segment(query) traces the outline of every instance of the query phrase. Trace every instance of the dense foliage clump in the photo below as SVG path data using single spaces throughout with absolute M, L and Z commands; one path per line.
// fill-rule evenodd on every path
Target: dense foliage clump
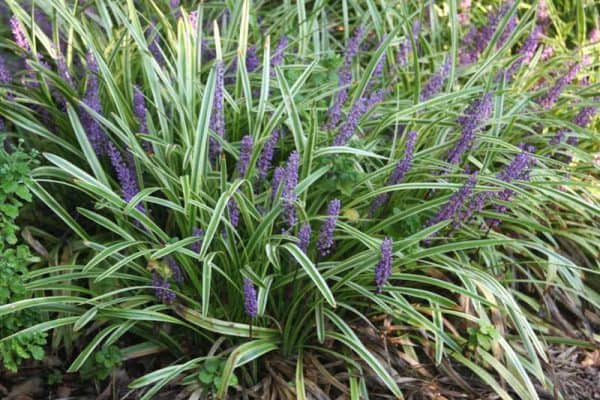
M 101 381 L 125 361 L 154 354 L 170 354 L 176 364 L 159 366 L 130 383 L 148 399 L 173 381 L 223 399 L 273 377 L 274 392 L 305 398 L 321 391 L 304 369 L 305 361 L 328 360 L 337 368 L 331 396 L 349 395 L 357 399 L 384 390 L 400 399 L 410 386 L 402 375 L 421 373 L 413 366 L 428 364 L 447 372 L 453 366 L 469 372 L 503 398 L 537 399 L 539 390 L 553 391 L 556 385 L 546 367 L 547 343 L 574 332 L 557 331 L 556 316 L 585 306 L 598 310 L 597 276 L 600 245 L 598 181 L 597 84 L 598 42 L 584 24 L 570 31 L 574 17 L 564 9 L 526 2 L 443 2 L 315 2 L 200 2 L 136 1 L 78 2 L 36 0 L 31 9 L 9 0 L 11 35 L 4 41 L 23 68 L 17 73 L 0 64 L 0 116 L 7 132 L 43 154 L 43 158 L 10 193 L 2 211 L 13 218 L 30 193 L 51 215 L 35 222 L 34 237 L 48 248 L 47 262 L 28 270 L 19 263 L 20 295 L 8 294 L 0 314 L 29 313 L 38 318 L 1 332 L 0 346 L 53 329 L 53 349 L 66 349 L 72 371 Z M 293 376 L 281 378 L 270 365 L 293 362 Z M 39 359 L 43 341 L 37 336 L 26 352 Z M 586 317 L 576 312 L 569 317 L 575 326 L 590 327 Z M 572 305 L 566 312 L 556 302 Z M 375 345 L 368 332 L 377 331 Z

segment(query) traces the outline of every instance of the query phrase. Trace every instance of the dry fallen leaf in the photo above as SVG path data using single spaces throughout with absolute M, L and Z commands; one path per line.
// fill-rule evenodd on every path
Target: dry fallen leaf
M 585 368 L 594 367 L 600 367 L 600 350 L 596 350 L 592 352 L 587 352 L 584 359 L 581 362 L 581 366 Z

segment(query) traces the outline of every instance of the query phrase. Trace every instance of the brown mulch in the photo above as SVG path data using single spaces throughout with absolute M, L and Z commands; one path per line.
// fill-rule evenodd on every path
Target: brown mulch
M 379 322 L 381 326 L 363 325 L 353 327 L 366 347 L 378 358 L 398 384 L 407 400 L 462 400 L 466 399 L 495 400 L 499 397 L 468 369 L 447 360 L 436 366 L 432 358 L 433 350 L 417 346 L 405 337 L 394 335 L 395 331 L 405 328 L 391 326 L 387 318 Z M 76 374 L 64 374 L 60 383 L 51 386 L 47 384 L 50 371 L 65 370 L 67 366 L 56 356 L 49 356 L 42 362 L 25 363 L 17 374 L 0 371 L 0 400 L 28 400 L 45 399 L 86 400 L 139 399 L 145 391 L 133 391 L 127 388 L 128 383 L 143 374 L 169 364 L 172 360 L 160 356 L 154 357 L 145 357 L 127 361 L 104 382 L 84 381 Z M 571 346 L 550 345 L 548 349 L 549 362 L 545 372 L 556 385 L 555 393 L 549 393 L 540 388 L 539 395 L 541 400 L 556 400 L 560 393 L 565 400 L 600 400 L 600 349 L 592 350 Z M 358 374 L 359 370 L 349 371 L 345 362 L 329 356 L 322 352 L 316 353 L 306 350 L 303 357 L 305 386 L 308 398 L 317 400 L 348 399 L 351 374 Z M 236 393 L 231 395 L 231 399 L 295 399 L 296 360 L 273 353 L 266 357 L 260 365 L 260 380 L 254 386 L 245 388 L 237 387 Z M 364 379 L 371 399 L 393 399 L 375 376 L 358 358 L 331 342 L 324 345 L 334 351 L 340 351 L 363 367 Z M 174 400 L 199 399 L 200 387 L 192 385 L 183 388 L 180 382 L 174 382 L 152 398 L 159 400 Z M 238 373 L 241 381 L 251 381 L 242 368 Z

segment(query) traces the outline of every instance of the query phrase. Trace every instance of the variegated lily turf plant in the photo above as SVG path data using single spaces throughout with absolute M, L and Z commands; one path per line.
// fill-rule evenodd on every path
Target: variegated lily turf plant
M 34 0 L 30 6 L 7 0 L 12 18 L 2 45 L 18 71 L 0 63 L 0 113 L 6 146 L 19 137 L 43 154 L 28 185 L 45 217 L 33 223 L 38 240 L 49 249 L 46 261 L 24 277 L 28 298 L 0 306 L 0 316 L 29 308 L 43 317 L 40 322 L 1 340 L 34 331 L 52 331 L 52 348 L 78 349 L 68 371 L 77 372 L 98 350 L 118 345 L 126 359 L 166 351 L 177 361 L 131 382 L 131 388 L 144 388 L 146 400 L 168 383 L 196 373 L 206 361 L 216 357 L 226 361 L 214 391 L 222 399 L 263 379 L 265 359 L 278 357 L 296 363 L 295 382 L 285 390 L 302 399 L 309 393 L 302 362 L 307 353 L 341 362 L 349 397 L 366 398 L 373 373 L 383 389 L 398 399 L 407 389 L 406 366 L 392 364 L 362 339 L 365 328 L 379 332 L 387 350 L 402 353 L 416 365 L 463 366 L 503 398 L 536 399 L 540 388 L 552 392 L 554 384 L 546 367 L 548 344 L 563 334 L 555 327 L 554 300 L 598 309 L 600 297 L 587 282 L 598 272 L 600 197 L 589 188 L 598 184 L 598 136 L 594 134 L 598 89 L 598 38 L 590 26 L 546 2 L 384 1 L 299 2 L 237 1 L 177 2 L 161 0 L 84 1 Z

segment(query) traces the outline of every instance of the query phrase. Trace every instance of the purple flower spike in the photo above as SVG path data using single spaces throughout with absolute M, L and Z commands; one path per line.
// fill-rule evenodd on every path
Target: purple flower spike
M 348 114 L 346 122 L 341 126 L 337 136 L 335 138 L 333 144 L 335 146 L 342 146 L 346 145 L 354 133 L 358 125 L 360 118 L 376 105 L 383 101 L 386 93 L 386 89 L 381 89 L 371 94 L 369 97 L 362 96 L 357 100 Z
M 147 112 L 144 95 L 137 84 L 134 88 L 134 112 L 135 116 L 138 121 L 139 125 L 139 129 L 138 129 L 140 133 L 147 133 L 148 130 L 146 118 Z
M 10 83 L 12 79 L 11 75 L 8 69 L 2 56 L 0 56 L 0 85 L 5 85 Z
M 246 58 L 246 68 L 248 72 L 252 72 L 256 70 L 259 66 L 260 62 L 257 55 L 256 49 L 256 45 L 252 45 L 247 51 Z
M 392 251 L 393 242 L 388 236 L 382 241 L 381 248 L 381 257 L 379 262 L 376 266 L 375 271 L 375 282 L 377 287 L 377 291 L 380 293 L 382 292 L 383 286 L 387 281 L 392 271 Z
M 421 101 L 424 101 L 430 98 L 436 94 L 440 91 L 443 85 L 445 80 L 449 74 L 451 65 L 448 59 L 440 68 L 436 73 L 431 76 L 424 86 L 421 93 Z
M 107 152 L 114 169 L 115 169 L 120 186 L 124 201 L 129 202 L 139 192 L 139 188 L 135 168 L 133 157 L 129 156 L 127 160 L 123 158 L 123 156 L 117 147 L 110 141 L 107 142 Z M 142 212 L 145 212 L 142 204 L 140 203 L 135 208 Z
M 597 111 L 597 107 L 593 106 L 588 106 L 582 108 L 576 115 L 573 119 L 573 123 L 578 126 L 584 128 L 588 126 L 594 117 Z M 560 129 L 557 133 L 549 142 L 550 145 L 556 145 L 562 142 L 568 131 L 567 129 Z M 577 144 L 577 138 L 572 136 L 567 139 L 567 143 L 571 145 Z
M 172 256 L 167 256 L 166 262 L 169 267 L 172 273 L 173 280 L 178 284 L 182 284 L 184 282 L 184 278 L 183 273 L 180 266 Z
M 244 308 L 246 313 L 249 317 L 254 318 L 258 315 L 258 311 L 257 296 L 256 290 L 251 280 L 244 277 L 243 284 Z
M 460 212 L 465 202 L 471 194 L 477 178 L 477 173 L 473 173 L 469 177 L 466 183 L 456 192 L 451 196 L 446 204 L 439 210 L 437 214 L 428 220 L 426 224 L 428 227 L 447 220 L 452 220 L 454 229 L 461 223 Z M 429 243 L 432 237 L 436 236 L 437 232 L 430 235 L 426 241 L 425 239 L 425 244 Z
M 311 233 L 312 233 L 310 225 L 308 223 L 304 223 L 300 228 L 298 232 L 298 246 L 306 255 L 310 241 Z
M 154 287 L 155 295 L 159 300 L 166 304 L 172 303 L 176 299 L 176 294 L 170 290 L 170 283 L 155 272 L 153 275 L 152 286 Z
M 457 164 L 461 161 L 463 154 L 472 147 L 476 134 L 491 116 L 492 112 L 492 103 L 493 97 L 492 93 L 486 93 L 482 98 L 474 101 L 465 111 L 462 116 L 457 118 L 457 122 L 461 127 L 461 136 L 453 149 L 451 149 L 447 156 L 447 161 L 452 164 Z
M 273 201 L 279 190 L 280 185 L 286 173 L 285 168 L 278 166 L 273 173 L 272 184 L 271 201 Z
M 289 157 L 285 172 L 285 184 L 282 192 L 283 208 L 285 214 L 287 218 L 288 225 L 291 229 L 295 224 L 296 220 L 295 207 L 294 203 L 297 198 L 295 191 L 298 181 L 299 157 L 298 152 L 293 151 Z
M 27 39 L 24 31 L 22 26 L 20 22 L 16 17 L 17 16 L 12 16 L 10 20 L 10 24 L 14 40 L 17 45 L 26 52 L 30 52 L 31 50 L 30 45 Z
M 584 128 L 588 126 L 597 112 L 597 107 L 593 106 L 589 106 L 587 107 L 583 107 L 575 117 L 574 116 L 573 122 L 580 127 Z M 600 100 L 598 98 L 596 101 Z
M 246 173 L 248 168 L 252 153 L 253 141 L 252 136 L 246 134 L 242 139 L 240 149 L 240 154 L 237 167 L 240 176 L 244 176 Z
M 373 71 L 373 75 L 374 77 L 379 78 L 383 75 L 383 71 L 385 66 L 386 60 L 386 55 L 384 51 L 381 56 L 374 70 Z M 382 37 L 379 46 L 386 40 L 387 36 L 387 34 Z
M 409 55 L 413 49 L 411 40 L 408 38 L 404 38 L 402 42 L 400 43 L 398 51 L 396 58 L 397 63 L 401 66 L 407 65 Z M 412 31 L 413 41 L 418 45 L 418 39 L 420 28 L 420 24 L 418 21 L 413 24 Z
M 365 28 L 361 24 L 355 31 L 353 35 L 350 39 L 347 45 L 344 57 L 344 62 L 345 66 L 351 65 L 354 58 L 358 55 L 360 48 L 360 44 L 365 32 Z
M 224 65 L 222 61 L 218 61 L 216 67 L 216 76 L 214 97 L 213 104 L 213 108 L 210 121 L 210 129 L 214 131 L 219 136 L 224 139 L 225 135 L 224 106 Z M 221 145 L 216 139 L 211 138 L 210 143 L 210 158 L 214 161 L 217 159 L 221 152 Z
M 497 44 L 498 48 L 502 47 L 510 37 L 514 31 L 516 27 L 517 23 L 516 18 L 516 14 L 513 14 L 509 19 L 506 24 L 501 36 Z M 506 15 L 512 6 L 514 2 L 510 1 L 505 4 L 501 10 L 501 14 L 502 16 Z
M 574 63 L 569 69 L 566 74 L 562 75 L 550 89 L 538 99 L 538 103 L 545 109 L 549 109 L 557 102 L 559 98 L 561 93 L 566 86 L 573 81 L 580 70 L 583 63 Z
M 191 11 L 188 18 L 190 24 L 193 31 L 196 31 L 198 27 L 198 12 L 196 11 Z
M 359 52 L 360 44 L 365 31 L 364 26 L 359 26 L 355 31 L 353 36 L 349 41 L 347 45 L 344 57 L 344 62 L 338 73 L 338 87 L 341 89 L 335 94 L 333 104 L 328 111 L 328 120 L 324 127 L 326 129 L 334 129 L 338 124 L 341 119 L 342 113 L 342 107 L 348 97 L 348 87 L 352 82 L 352 73 L 351 68 L 353 60 Z
M 271 69 L 272 67 L 274 73 L 274 67 L 281 65 L 284 59 L 285 52 L 285 48 L 286 48 L 288 44 L 288 40 L 287 36 L 283 35 L 280 39 L 271 59 Z
M 257 163 L 258 174 L 261 179 L 264 179 L 267 174 L 268 170 L 270 169 L 276 146 L 279 139 L 279 130 L 275 129 L 272 134 L 266 142 L 263 148 L 259 159 Z
M 510 79 L 514 74 L 520 67 L 521 65 L 529 63 L 533 57 L 538 46 L 539 41 L 541 37 L 543 31 L 542 27 L 538 25 L 534 28 L 532 32 L 524 42 L 520 48 L 519 53 L 520 57 L 511 65 L 507 72 L 507 79 Z
M 506 166 L 504 170 L 497 175 L 497 179 L 510 183 L 516 180 L 529 180 L 529 172 L 531 168 L 535 163 L 535 158 L 530 154 L 534 151 L 533 147 L 522 146 L 524 150 L 516 156 L 510 164 Z M 509 202 L 515 193 L 512 189 L 507 188 L 499 192 L 494 192 L 491 196 L 493 199 L 505 202 Z M 509 207 L 499 203 L 493 205 L 494 211 L 501 214 L 507 212 Z M 500 222 L 500 220 L 493 218 L 486 221 L 490 227 L 496 227 Z
M 535 164 L 535 159 L 531 154 L 535 149 L 530 146 L 526 146 L 520 145 L 523 151 L 516 156 L 503 170 L 496 175 L 497 179 L 505 182 L 510 183 L 516 180 L 528 180 L 531 167 Z M 501 191 L 488 191 L 480 192 L 472 198 L 467 207 L 459 211 L 458 215 L 458 219 L 464 223 L 468 222 L 474 214 L 481 212 L 487 202 L 497 200 L 508 201 L 515 193 L 510 189 L 505 189 Z M 493 207 L 496 212 L 506 212 L 508 208 L 495 203 Z M 491 226 L 497 225 L 500 221 L 495 219 L 491 219 L 486 221 Z
M 541 58 L 542 61 L 546 61 L 550 59 L 554 54 L 554 50 L 553 46 L 549 44 L 545 44 L 542 51 Z
M 508 0 L 498 11 L 494 12 L 489 15 L 487 23 L 482 26 L 481 29 L 477 29 L 474 25 L 463 39 L 463 43 L 459 53 L 460 63 L 464 65 L 475 62 L 485 50 L 493 37 L 499 24 L 512 7 L 513 2 Z M 502 46 L 510 36 L 516 25 L 516 20 L 514 14 L 509 20 L 506 25 L 497 44 L 498 48 Z
M 239 224 L 240 216 L 240 212 L 238 207 L 237 204 L 233 198 L 231 198 L 228 203 L 228 207 L 230 222 L 235 229 Z
M 203 241 L 202 238 L 203 238 L 205 233 L 202 229 L 198 228 L 194 228 L 192 234 L 194 237 L 198 238 L 198 240 L 190 245 L 189 249 L 196 253 L 199 253 L 201 249 Z
M 317 242 L 317 247 L 321 256 L 327 256 L 332 250 L 334 243 L 334 233 L 337 223 L 337 219 L 341 209 L 341 202 L 337 199 L 333 199 L 328 206 L 328 216 L 324 223 L 322 224 Z
M 560 129 L 556 134 L 556 135 L 549 140 L 549 144 L 552 145 L 556 145 L 560 144 L 566 135 L 567 134 L 567 130 L 565 129 Z
M 164 64 L 165 60 L 162 52 L 160 46 L 160 37 L 153 24 L 151 24 L 147 31 L 147 39 L 149 42 L 148 49 L 157 63 L 160 65 Z
M 134 114 L 139 124 L 139 132 L 144 134 L 148 134 L 147 117 L 148 113 L 147 112 L 144 95 L 140 88 L 136 85 L 134 88 Z M 151 153 L 153 152 L 152 145 L 149 141 L 143 141 L 142 146 L 146 152 Z
M 81 109 L 81 114 L 80 118 L 83 127 L 86 131 L 92 147 L 97 154 L 102 155 L 107 154 L 108 148 L 108 140 L 103 130 L 98 121 L 89 113 L 84 109 Z M 88 69 L 90 73 L 88 80 L 86 93 L 83 102 L 95 112 L 101 114 L 103 109 L 100 102 L 99 87 L 97 77 L 98 68 L 95 59 L 92 54 L 88 54 L 87 59 Z
M 400 184 L 404 179 L 404 177 L 410 168 L 412 164 L 417 135 L 417 131 L 410 131 L 407 135 L 404 156 L 396 165 L 395 169 L 389 177 L 387 182 L 387 186 Z M 388 201 L 390 194 L 387 192 L 378 196 L 373 202 L 370 209 L 370 215 L 373 216 L 376 210 Z
M 69 84 L 69 86 L 73 87 L 73 84 L 71 76 L 65 59 L 63 55 L 59 55 L 56 61 L 57 65 L 57 69 L 60 77 L 67 83 Z

